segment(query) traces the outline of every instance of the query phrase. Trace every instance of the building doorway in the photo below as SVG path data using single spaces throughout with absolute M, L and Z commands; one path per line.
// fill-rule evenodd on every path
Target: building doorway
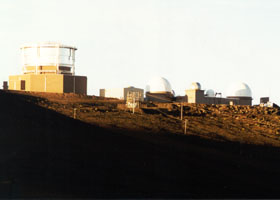
M 20 84 L 21 83 L 20 85 L 21 87 L 20 86 L 21 90 L 25 90 L 25 80 L 21 80 Z

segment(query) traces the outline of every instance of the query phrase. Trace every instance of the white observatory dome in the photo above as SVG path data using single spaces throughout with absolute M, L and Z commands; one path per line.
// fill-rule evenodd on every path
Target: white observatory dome
M 197 82 L 193 82 L 192 84 L 191 82 L 190 89 L 193 90 L 201 90 L 201 84 Z
M 170 84 L 168 80 L 162 77 L 153 77 L 148 83 L 148 85 L 146 87 L 146 92 L 155 93 L 172 93 L 172 89 Z
M 21 46 L 22 64 L 23 74 L 44 74 L 48 73 L 59 74 L 64 74 L 75 75 L 75 52 L 77 48 L 73 46 L 65 45 L 55 42 L 40 42 L 38 43 L 28 43 Z
M 230 97 L 252 97 L 252 93 L 250 88 L 246 83 L 238 82 L 236 83 L 232 83 L 229 87 L 227 91 L 227 96 Z
M 210 89 L 208 89 L 205 94 L 205 96 L 210 97 L 215 97 L 215 93 L 214 90 Z

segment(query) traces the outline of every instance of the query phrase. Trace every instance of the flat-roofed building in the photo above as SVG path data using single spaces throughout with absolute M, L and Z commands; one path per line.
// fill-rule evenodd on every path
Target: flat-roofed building
M 252 105 L 252 94 L 251 90 L 247 84 L 243 83 L 235 83 L 231 84 L 228 90 L 226 98 L 221 97 L 221 93 L 215 93 L 212 89 L 205 91 L 201 89 L 201 85 L 199 83 L 195 82 L 196 83 L 192 83 L 190 87 L 185 91 L 185 95 L 186 94 L 184 98 L 183 97 L 177 98 L 181 101 L 192 103 L 213 104 L 220 104 L 241 105 Z
M 140 88 L 136 88 L 132 86 L 125 88 L 114 88 L 100 89 L 99 93 L 100 97 L 115 98 L 117 98 L 123 100 L 127 100 L 127 96 L 130 94 L 131 94 L 140 101 L 144 101 L 144 90 Z
M 21 47 L 22 61 L 22 74 L 9 76 L 9 90 L 17 90 L 37 92 L 71 93 L 83 94 L 87 94 L 87 76 L 79 76 L 75 75 L 75 52 L 77 49 L 76 47 L 64 45 L 58 43 L 50 42 L 46 42 L 44 43 L 26 44 Z

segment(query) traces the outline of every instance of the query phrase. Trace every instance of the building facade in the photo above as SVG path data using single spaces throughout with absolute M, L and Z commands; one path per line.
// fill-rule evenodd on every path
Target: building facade
M 144 101 L 144 90 L 140 88 L 136 88 L 131 86 L 132 87 L 122 88 L 118 88 L 100 89 L 99 92 L 99 96 L 102 97 L 113 98 L 117 98 L 123 100 L 127 100 L 127 96 L 131 94 L 140 101 Z
M 87 76 L 75 76 L 75 52 L 77 49 L 76 47 L 68 46 L 57 43 L 45 43 L 27 44 L 21 47 L 22 59 L 22 74 L 9 76 L 9 90 L 16 90 L 36 92 L 72 93 L 82 94 L 87 95 Z
M 215 97 L 212 97 L 206 96 L 204 90 L 196 89 L 198 90 L 192 89 L 188 90 L 185 90 L 186 94 L 182 101 L 190 103 L 212 104 L 220 104 L 239 105 L 252 105 L 252 97 L 248 96 L 228 96 L 225 98 L 213 96 Z
M 230 86 L 227 97 L 225 98 L 221 97 L 221 93 L 215 93 L 212 89 L 205 91 L 201 89 L 200 83 L 196 82 L 192 83 L 189 88 L 185 92 L 185 96 L 175 96 L 170 84 L 168 80 L 162 77 L 156 77 L 151 79 L 148 84 L 146 88 L 146 101 L 161 102 L 161 103 L 182 102 L 190 103 L 207 104 L 218 104 L 241 105 L 252 105 L 252 95 L 251 90 L 247 84 L 243 83 L 235 83 Z

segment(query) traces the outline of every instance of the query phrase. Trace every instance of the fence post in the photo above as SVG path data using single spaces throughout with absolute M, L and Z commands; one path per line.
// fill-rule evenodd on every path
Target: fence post
M 135 111 L 135 97 L 133 95 L 133 115 Z
M 189 120 L 185 119 L 184 132 L 185 135 L 186 133 L 187 125 L 188 121 Z
M 76 119 L 77 115 L 77 108 L 74 108 L 73 111 L 73 118 Z

